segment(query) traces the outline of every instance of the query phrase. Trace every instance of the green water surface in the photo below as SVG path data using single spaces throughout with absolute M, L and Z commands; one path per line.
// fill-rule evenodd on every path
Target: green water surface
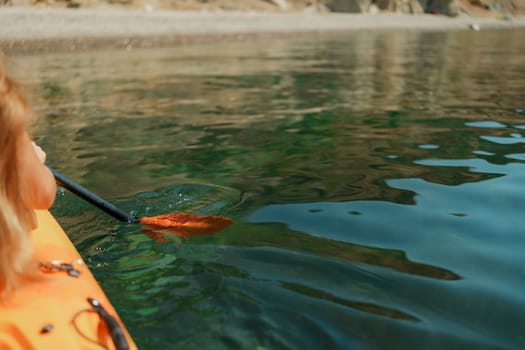
M 321 37 L 193 45 L 163 48 L 16 57 L 19 78 L 31 91 L 38 120 L 34 134 L 48 153 L 48 163 L 88 188 L 138 216 L 184 211 L 231 216 L 236 223 L 218 234 L 185 238 L 135 225 L 125 225 L 61 190 L 53 210 L 111 299 L 141 349 L 525 349 L 525 233 L 524 228 L 525 188 L 525 30 L 491 31 L 367 33 L 359 32 Z

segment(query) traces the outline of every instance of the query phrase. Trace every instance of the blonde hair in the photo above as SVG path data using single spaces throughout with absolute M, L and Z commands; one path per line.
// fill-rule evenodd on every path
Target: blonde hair
M 0 56 L 0 298 L 3 299 L 26 278 L 36 275 L 36 263 L 32 260 L 33 250 L 29 234 L 34 224 L 33 211 L 25 207 L 22 200 L 22 193 L 23 189 L 19 179 L 18 161 L 19 157 L 18 151 L 22 137 L 29 124 L 29 108 L 22 95 L 18 92 L 17 85 L 6 74 Z

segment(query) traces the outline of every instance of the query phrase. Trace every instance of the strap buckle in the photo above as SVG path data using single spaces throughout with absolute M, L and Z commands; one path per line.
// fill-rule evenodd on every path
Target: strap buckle
M 53 260 L 49 262 L 45 263 L 40 262 L 39 266 L 42 271 L 46 273 L 65 271 L 69 276 L 77 278 L 80 276 L 81 272 L 78 265 L 84 265 L 83 259 L 74 259 L 71 263 L 67 263 L 59 260 Z

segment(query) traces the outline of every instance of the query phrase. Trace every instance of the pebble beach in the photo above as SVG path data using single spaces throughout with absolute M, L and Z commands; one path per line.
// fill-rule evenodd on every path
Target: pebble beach
M 311 13 L 217 12 L 156 11 L 119 9 L 37 9 L 28 7 L 15 7 L 11 8 L 0 8 L 0 48 L 7 53 L 36 53 L 84 50 L 97 48 L 142 47 L 210 41 L 293 35 L 321 35 L 325 33 L 371 30 L 479 30 L 520 27 L 525 27 L 525 17 L 515 17 L 506 19 L 476 18 L 467 16 L 451 17 L 436 15 L 376 14 Z

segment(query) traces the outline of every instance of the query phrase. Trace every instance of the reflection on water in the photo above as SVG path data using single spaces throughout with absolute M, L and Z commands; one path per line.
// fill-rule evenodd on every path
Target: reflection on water
M 216 235 L 183 238 L 173 235 L 159 240 L 146 235 L 140 226 L 120 224 L 67 193 L 60 193 L 54 210 L 103 285 L 140 346 L 145 349 L 192 348 L 243 349 L 443 349 L 524 348 L 525 340 L 520 326 L 525 322 L 523 214 L 525 195 L 519 188 L 525 181 L 525 74 L 523 30 L 437 33 L 358 33 L 313 39 L 243 42 L 158 49 L 17 57 L 20 78 L 33 92 L 39 119 L 35 131 L 47 151 L 50 164 L 135 215 L 152 215 L 175 210 L 232 216 L 237 223 Z

